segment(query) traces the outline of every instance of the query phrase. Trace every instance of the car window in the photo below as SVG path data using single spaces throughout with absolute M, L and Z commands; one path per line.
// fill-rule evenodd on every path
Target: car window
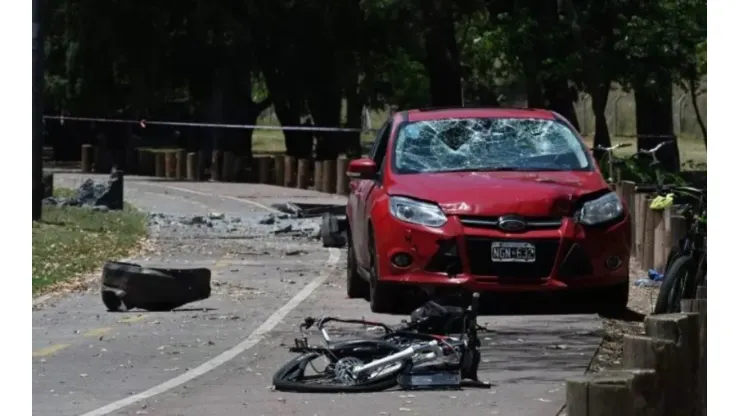
M 369 157 L 375 161 L 379 146 L 382 140 L 386 134 L 389 130 L 389 123 L 387 120 L 380 128 L 377 133 L 375 138 L 371 149 L 369 153 Z
M 400 130 L 395 141 L 393 167 L 398 173 L 513 170 L 530 171 L 548 171 L 591 170 L 592 168 L 583 143 L 567 125 L 557 120 L 526 118 L 452 118 L 412 122 L 404 125 Z
M 376 139 L 372 152 L 370 156 L 375 162 L 378 167 L 382 167 L 386 153 L 388 142 L 389 137 L 391 132 L 391 124 L 388 120 L 384 125 Z

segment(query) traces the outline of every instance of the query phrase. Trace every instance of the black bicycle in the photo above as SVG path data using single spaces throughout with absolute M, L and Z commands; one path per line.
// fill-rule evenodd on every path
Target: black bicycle
M 706 283 L 706 217 L 707 197 L 706 190 L 687 186 L 667 185 L 636 187 L 636 193 L 654 193 L 659 196 L 672 199 L 672 205 L 676 206 L 677 213 L 684 217 L 687 224 L 686 233 L 670 251 L 664 268 L 665 272 L 654 310 L 654 314 L 672 313 L 680 312 L 680 300 L 694 298 L 698 287 Z
M 295 339 L 290 351 L 301 354 L 281 367 L 273 376 L 274 389 L 281 391 L 327 393 L 352 393 L 381 391 L 397 386 L 406 389 L 460 388 L 464 386 L 481 387 L 491 387 L 486 383 L 479 381 L 477 374 L 480 358 L 477 317 L 479 294 L 474 293 L 471 304 L 467 309 L 449 306 L 443 306 L 431 301 L 411 313 L 411 321 L 395 328 L 377 322 L 326 317 L 322 319 L 306 318 L 300 326 L 302 337 Z M 368 326 L 379 329 L 383 334 L 374 337 L 335 341 L 331 339 L 325 327 L 329 322 L 336 322 Z M 309 346 L 305 331 L 315 326 L 322 335 L 324 346 Z

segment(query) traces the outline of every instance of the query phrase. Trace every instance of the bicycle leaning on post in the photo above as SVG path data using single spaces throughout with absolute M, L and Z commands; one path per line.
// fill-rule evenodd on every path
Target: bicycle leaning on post
M 675 206 L 677 213 L 683 217 L 686 222 L 686 233 L 679 240 L 677 245 L 671 248 L 665 263 L 663 280 L 653 313 L 658 314 L 680 312 L 680 300 L 685 299 L 691 299 L 696 296 L 697 288 L 706 283 L 706 209 L 707 205 L 706 190 L 691 187 L 672 184 L 664 184 L 664 175 L 657 169 L 655 185 L 640 185 L 635 188 L 635 193 L 650 193 L 656 195 L 652 200 L 650 209 L 670 209 Z M 671 142 L 662 142 L 652 149 L 639 151 L 634 155 L 649 154 L 652 158 L 650 166 L 655 167 L 660 164 L 655 154 L 661 147 Z

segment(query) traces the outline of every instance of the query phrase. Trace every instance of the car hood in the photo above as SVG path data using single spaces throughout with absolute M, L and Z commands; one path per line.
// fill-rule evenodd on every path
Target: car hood
M 454 172 L 395 175 L 388 187 L 389 195 L 400 195 L 438 203 L 444 212 L 449 215 L 464 215 L 497 216 L 509 214 L 544 217 L 552 215 L 565 209 L 570 210 L 573 204 L 581 195 L 604 189 L 608 186 L 599 172 L 583 172 L 565 171 L 563 172 Z

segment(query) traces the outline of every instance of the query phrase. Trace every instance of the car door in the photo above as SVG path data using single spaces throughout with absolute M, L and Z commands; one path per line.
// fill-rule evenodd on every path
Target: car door
M 369 157 L 375 161 L 379 173 L 374 179 L 362 180 L 357 184 L 356 195 L 356 208 L 353 227 L 353 243 L 356 248 L 356 257 L 359 265 L 364 268 L 369 268 L 371 263 L 368 247 L 368 222 L 373 200 L 373 195 L 379 191 L 381 187 L 382 174 L 388 142 L 392 128 L 391 120 L 387 120 L 379 131 Z

